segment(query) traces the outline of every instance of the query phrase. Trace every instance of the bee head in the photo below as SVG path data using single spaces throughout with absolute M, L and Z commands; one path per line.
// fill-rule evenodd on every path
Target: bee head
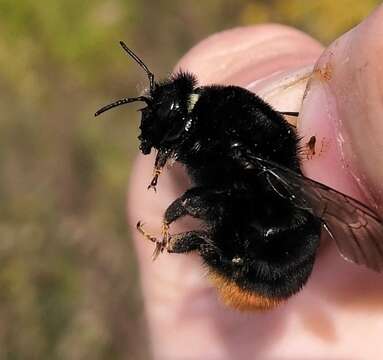
M 198 91 L 196 87 L 197 83 L 196 79 L 192 74 L 180 71 L 163 82 L 155 82 L 153 74 L 139 57 L 120 40 L 121 46 L 136 63 L 146 72 L 149 82 L 149 89 L 145 95 L 132 98 L 123 98 L 105 106 L 98 110 L 95 114 L 95 117 L 106 111 L 118 106 L 134 102 L 141 101 L 146 103 L 145 107 L 141 109 L 142 115 L 140 127 L 141 132 L 139 136 L 141 152 L 146 155 L 150 153 L 152 148 L 158 150 L 154 171 L 155 175 L 150 186 L 155 188 L 159 174 L 169 158 L 176 158 L 178 149 L 190 135 L 193 131 L 193 122 L 190 113 L 199 97 Z
M 195 92 L 197 83 L 195 78 L 192 74 L 181 71 L 173 75 L 168 79 L 162 82 L 154 82 L 154 75 L 137 55 L 131 50 L 121 40 L 120 44 L 130 57 L 134 59 L 147 74 L 149 82 L 149 89 L 145 95 L 132 98 L 123 98 L 105 106 L 98 110 L 95 114 L 95 117 L 106 111 L 118 106 L 138 101 L 146 102 L 146 106 L 139 110 L 143 113 L 140 126 L 141 134 L 139 135 L 140 145 L 140 149 L 143 154 L 149 154 L 153 147 L 159 151 L 174 152 L 187 136 L 192 127 L 192 120 L 189 115 L 189 113 L 198 99 L 198 94 Z
M 192 129 L 192 119 L 189 114 L 197 96 L 194 92 L 196 84 L 194 76 L 187 73 L 180 72 L 161 83 L 155 83 L 148 96 L 148 105 L 142 109 L 142 116 L 140 128 L 141 132 L 139 136 L 141 150 L 145 155 L 150 152 L 152 147 L 160 151 L 176 152 L 177 148 L 187 139 Z

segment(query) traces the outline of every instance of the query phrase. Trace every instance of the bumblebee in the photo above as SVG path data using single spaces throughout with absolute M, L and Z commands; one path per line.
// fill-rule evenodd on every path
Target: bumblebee
M 273 308 L 301 290 L 312 272 L 322 231 L 328 232 L 344 258 L 379 272 L 383 270 L 383 222 L 375 212 L 360 202 L 304 176 L 301 171 L 300 144 L 295 128 L 286 121 L 284 115 L 298 114 L 277 111 L 255 94 L 241 87 L 216 85 L 198 86 L 196 75 L 181 71 L 160 82 L 155 81 L 153 74 L 138 56 L 121 41 L 122 47 L 146 73 L 149 81 L 149 88 L 143 96 L 121 99 L 98 110 L 96 116 L 114 107 L 138 101 L 143 103 L 139 140 L 141 152 L 146 155 L 155 149 L 154 175 L 148 188 L 155 188 L 162 170 L 168 161 L 178 161 L 184 165 L 194 185 L 171 204 L 164 213 L 162 235 L 159 239 L 145 232 L 139 220 L 137 228 L 146 238 L 155 243 L 154 259 L 165 250 L 170 253 L 182 253 L 197 252 L 209 269 L 209 275 L 225 303 L 241 310 Z M 187 215 L 200 219 L 204 224 L 202 228 L 177 234 L 169 234 L 169 227 L 175 220 Z

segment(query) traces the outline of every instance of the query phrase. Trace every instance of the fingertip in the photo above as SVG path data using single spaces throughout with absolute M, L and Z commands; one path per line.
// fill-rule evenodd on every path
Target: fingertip
M 199 43 L 183 56 L 176 67 L 191 71 L 198 75 L 200 84 L 215 83 L 227 84 L 231 83 L 245 87 L 249 81 L 266 76 L 276 71 L 280 71 L 294 67 L 304 66 L 315 61 L 322 49 L 320 43 L 297 29 L 279 24 L 264 24 L 237 28 L 220 32 L 212 35 Z
M 304 169 L 309 176 L 349 195 L 358 199 L 382 206 L 383 202 L 383 191 L 381 186 L 383 178 L 383 166 L 381 152 L 383 145 L 383 123 L 380 118 L 383 110 L 381 83 L 383 72 L 380 65 L 383 52 L 383 6 L 381 6 L 362 23 L 338 39 L 326 49 L 317 62 L 304 99 L 299 130 L 307 138 L 313 135 L 317 136 L 318 141 L 326 143 L 325 150 L 312 161 L 305 162 Z

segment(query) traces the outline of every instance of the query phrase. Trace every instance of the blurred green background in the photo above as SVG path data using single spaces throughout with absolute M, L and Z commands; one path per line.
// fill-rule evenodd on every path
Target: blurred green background
M 109 114 L 108 120 L 92 118 L 97 108 L 113 99 L 137 94 L 138 85 L 147 85 L 144 73 L 119 49 L 118 40 L 124 40 L 141 56 L 158 76 L 169 73 L 179 57 L 197 42 L 213 32 L 236 26 L 272 21 L 293 25 L 327 43 L 365 17 L 381 1 L 359 0 L 286 1 L 282 0 L 257 1 L 213 0 L 208 2 L 159 0 L 62 1 L 42 0 L 0 0 L 0 231 L 0 359 L 74 359 L 149 359 L 135 258 L 125 219 L 125 192 L 131 164 L 137 150 L 137 113 L 130 107 Z

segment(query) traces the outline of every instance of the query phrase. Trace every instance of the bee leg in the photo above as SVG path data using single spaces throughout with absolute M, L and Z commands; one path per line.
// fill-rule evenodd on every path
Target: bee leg
M 191 232 L 186 238 L 185 246 L 177 245 L 170 245 L 175 243 L 183 237 L 177 237 L 177 235 L 171 236 L 168 231 L 171 223 L 184 216 L 189 215 L 196 218 L 202 219 L 206 219 L 209 217 L 216 217 L 222 207 L 220 205 L 220 197 L 226 192 L 215 189 L 199 188 L 195 187 L 187 191 L 180 197 L 173 202 L 166 210 L 163 221 L 163 229 L 162 233 L 163 237 L 161 242 L 157 242 L 157 246 L 162 248 L 158 251 L 162 252 L 164 248 L 171 250 L 168 252 L 181 252 L 179 251 L 172 251 L 172 249 L 188 249 L 190 246 L 190 250 L 186 250 L 183 252 L 197 249 L 192 247 L 193 242 L 197 241 L 198 234 L 200 237 L 198 243 L 199 245 L 202 240 L 201 234 L 205 234 L 205 240 L 207 237 L 206 232 L 197 231 Z
M 160 253 L 162 253 L 168 243 L 163 240 L 159 240 L 154 236 L 151 235 L 151 234 L 144 230 L 143 225 L 141 221 L 138 221 L 137 225 L 136 226 L 137 230 L 147 239 L 154 243 L 155 243 L 155 248 L 152 257 L 153 261 L 157 258 Z
M 137 230 L 147 239 L 151 241 L 152 242 L 156 243 L 158 242 L 156 237 L 152 236 L 151 234 L 144 230 L 143 225 L 144 224 L 140 221 L 138 221 L 136 225 Z
M 186 253 L 192 251 L 199 250 L 201 245 L 207 242 L 209 238 L 207 233 L 203 231 L 190 231 L 181 233 L 171 236 L 167 245 L 166 250 L 170 253 Z
M 213 218 L 220 214 L 222 195 L 225 195 L 225 191 L 202 188 L 192 188 L 184 193 L 184 194 L 173 202 L 167 209 L 164 216 L 164 224 L 170 225 L 173 222 L 179 218 L 188 215 L 201 219 Z
M 168 244 L 171 238 L 169 232 L 170 224 L 179 218 L 188 215 L 189 213 L 188 209 L 184 206 L 185 204 L 185 195 L 187 192 L 184 195 L 174 201 L 167 209 L 164 216 L 162 227 L 162 239 L 161 243 L 162 243 L 164 247 L 168 248 Z

